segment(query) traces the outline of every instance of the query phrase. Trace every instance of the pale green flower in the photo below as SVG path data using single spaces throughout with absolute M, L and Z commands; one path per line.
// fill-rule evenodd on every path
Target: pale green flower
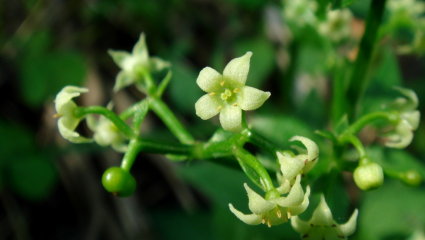
M 323 195 L 322 194 L 320 203 L 315 210 L 312 217 L 308 222 L 300 220 L 297 216 L 293 217 L 291 221 L 292 226 L 296 232 L 300 233 L 302 239 L 317 240 L 334 240 L 347 239 L 347 236 L 351 235 L 355 232 L 356 228 L 356 222 L 358 214 L 358 209 L 355 210 L 347 223 L 340 225 L 336 223 L 333 219 L 332 213 L 327 204 Z
M 389 0 L 387 4 L 388 9 L 390 13 L 390 23 L 396 26 L 414 26 L 419 18 L 425 11 L 425 5 L 422 1 L 412 0 Z
M 416 109 L 418 106 L 418 98 L 416 94 L 413 90 L 408 89 L 399 87 L 393 87 L 406 97 L 397 98 L 394 102 L 390 104 L 390 108 L 399 111 L 400 122 L 395 126 L 395 130 L 388 134 L 387 138 L 389 141 L 385 143 L 386 146 L 394 148 L 404 148 L 410 144 L 413 138 L 413 131 L 417 129 L 419 125 L 420 121 L 420 112 Z
M 109 50 L 108 52 L 111 56 L 116 64 L 122 69 L 118 74 L 116 78 L 116 82 L 114 87 L 114 91 L 116 92 L 123 88 L 135 83 L 136 79 L 143 81 L 143 76 L 140 72 L 145 71 L 152 72 L 159 71 L 170 66 L 170 63 L 159 58 L 155 57 L 149 57 L 149 55 L 145 40 L 145 36 L 143 32 L 140 36 L 139 41 L 135 45 L 131 53 L 124 51 L 119 51 Z
M 100 116 L 98 122 L 92 114 L 87 117 L 87 122 L 88 126 L 94 133 L 93 138 L 97 144 L 103 147 L 111 146 L 115 151 L 125 153 L 127 149 L 127 142 L 126 144 L 127 139 L 125 135 L 107 118 L 102 115 Z M 111 103 L 106 107 L 111 110 L 113 105 Z
M 327 20 L 319 24 L 319 33 L 335 42 L 338 42 L 349 37 L 351 32 L 351 23 L 353 16 L 349 9 L 344 9 L 340 10 L 335 10 L 327 12 Z
M 301 136 L 294 136 L 288 141 L 301 141 L 306 148 L 306 150 L 301 148 L 296 148 L 300 154 L 292 157 L 288 154 L 277 152 L 277 154 L 282 173 L 283 177 L 291 182 L 298 174 L 305 174 L 309 172 L 314 166 L 318 160 L 319 149 L 316 143 L 309 139 Z
M 289 22 L 294 23 L 300 27 L 304 27 L 307 23 L 312 25 L 316 23 L 317 19 L 315 13 L 318 7 L 317 2 L 312 0 L 283 0 L 284 4 L 283 13 L 285 19 Z
M 249 70 L 252 52 L 247 52 L 244 56 L 231 60 L 226 66 L 222 75 L 215 70 L 209 67 L 202 69 L 196 81 L 199 87 L 207 93 L 198 100 L 195 104 L 196 113 L 201 119 L 206 120 L 220 113 L 220 122 L 223 128 L 228 131 L 237 132 L 241 130 L 242 114 L 242 110 L 254 110 L 260 107 L 270 97 L 270 93 L 259 90 L 245 85 Z
M 72 98 L 80 96 L 81 93 L 87 93 L 89 89 L 72 86 L 66 86 L 56 95 L 55 102 L 55 107 L 57 114 L 53 117 L 59 117 L 58 122 L 58 128 L 60 133 L 63 137 L 71 142 L 76 143 L 81 143 L 92 142 L 92 140 L 80 136 L 75 130 L 82 118 L 75 118 L 73 111 L 77 106 L 72 100 Z
M 309 202 L 310 188 L 307 187 L 305 195 L 300 184 L 301 175 L 298 175 L 295 182 L 289 192 L 289 184 L 286 192 L 290 193 L 285 197 L 280 196 L 281 192 L 273 192 L 273 194 L 266 194 L 266 200 L 247 186 L 249 185 L 243 184 L 248 194 L 249 202 L 249 208 L 253 214 L 246 215 L 235 209 L 232 204 L 229 204 L 230 210 L 242 221 L 250 225 L 257 225 L 261 223 L 266 224 L 270 227 L 273 225 L 278 225 L 287 222 L 291 217 L 303 213 L 308 206 Z

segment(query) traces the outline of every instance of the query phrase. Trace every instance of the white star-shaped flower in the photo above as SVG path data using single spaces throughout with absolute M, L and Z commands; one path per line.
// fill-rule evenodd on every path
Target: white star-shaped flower
M 247 52 L 244 56 L 231 60 L 226 66 L 222 75 L 215 70 L 209 67 L 205 67 L 200 73 L 196 81 L 199 87 L 207 93 L 198 100 L 195 104 L 196 113 L 201 119 L 206 120 L 220 113 L 220 122 L 223 128 L 228 131 L 237 132 L 241 130 L 242 114 L 242 110 L 254 110 L 260 107 L 270 96 L 270 92 L 265 92 L 245 85 L 249 70 L 252 52 Z

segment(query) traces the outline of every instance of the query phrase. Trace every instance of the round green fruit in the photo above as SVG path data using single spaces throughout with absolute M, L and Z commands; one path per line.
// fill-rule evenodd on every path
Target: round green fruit
M 102 177 L 102 183 L 105 189 L 109 192 L 117 196 L 122 197 L 128 197 L 132 195 L 135 191 L 136 187 L 136 182 L 133 176 L 127 171 L 119 167 L 111 167 L 105 171 Z

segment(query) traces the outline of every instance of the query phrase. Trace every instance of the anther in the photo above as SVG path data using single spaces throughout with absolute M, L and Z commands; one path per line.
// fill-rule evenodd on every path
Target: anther
M 238 88 L 236 88 L 232 91 L 235 93 L 239 92 L 241 90 Z
M 304 162 L 305 166 L 308 162 L 308 159 L 307 158 Z
M 58 114 L 54 114 L 53 117 L 54 118 L 58 118 L 62 116 L 62 114 L 56 113 Z
M 239 105 L 236 103 L 234 103 L 233 106 L 236 107 Z
M 282 215 L 280 210 L 281 209 L 277 208 L 277 214 L 278 218 L 281 218 Z
M 269 218 L 267 221 L 268 228 L 269 227 L 270 229 L 271 225 L 271 222 Z
M 266 220 L 266 218 L 265 220 L 266 216 L 263 216 L 262 220 L 262 224 L 265 224 Z
M 220 111 L 222 108 L 222 106 L 219 106 L 217 110 Z
M 288 208 L 287 214 L 287 218 L 290 219 L 291 217 L 291 213 L 289 209 Z
M 211 92 L 210 94 L 209 92 L 209 96 L 211 96 L 211 97 L 215 95 L 215 92 Z
M 311 223 L 311 225 L 310 223 L 311 227 L 314 227 L 314 224 Z
M 333 224 L 332 227 L 337 227 L 336 224 Z
M 301 238 L 308 238 L 309 237 L 308 234 L 306 234 Z
M 220 85 L 223 86 L 225 82 L 224 80 L 220 82 Z

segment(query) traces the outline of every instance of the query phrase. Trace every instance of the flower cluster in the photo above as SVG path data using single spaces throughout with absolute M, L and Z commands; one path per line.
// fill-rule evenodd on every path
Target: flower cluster
M 299 0 L 295 1 L 291 0 L 285 0 L 284 3 L 284 9 L 283 13 L 285 20 L 294 23 L 300 27 L 304 27 L 307 23 L 313 25 L 317 20 L 315 13 L 317 11 L 318 7 L 317 2 L 312 0 Z
M 425 11 L 425 3 L 420 1 L 412 0 L 389 0 L 387 6 L 390 13 L 390 24 L 397 26 L 410 26 L 415 25 L 418 19 Z
M 301 234 L 302 239 L 306 239 L 323 240 L 321 239 L 332 240 L 347 239 L 347 236 L 353 234 L 356 229 L 356 222 L 358 214 L 358 209 L 355 210 L 347 223 L 341 225 L 336 223 L 333 219 L 332 213 L 327 204 L 323 195 L 322 194 L 320 203 L 315 210 L 311 219 L 307 222 L 301 220 L 297 217 L 292 218 L 291 223 L 295 231 Z
M 416 94 L 413 90 L 397 87 L 394 88 L 407 98 L 402 97 L 398 98 L 392 103 L 390 104 L 390 108 L 398 111 L 400 119 L 394 130 L 387 137 L 389 141 L 384 144 L 388 147 L 397 148 L 404 148 L 410 144 L 413 138 L 413 131 L 417 129 L 419 125 L 420 119 L 420 112 L 416 109 L 418 105 L 418 98 Z
M 75 130 L 79 123 L 83 118 L 77 118 L 74 114 L 74 110 L 77 106 L 73 100 L 72 102 L 72 98 L 80 96 L 81 93 L 87 93 L 89 89 L 72 86 L 66 86 L 56 95 L 55 102 L 55 109 L 57 113 L 54 117 L 59 117 L 58 122 L 58 128 L 60 133 L 63 137 L 71 142 L 76 143 L 81 143 L 92 142 L 92 140 L 81 136 Z
M 142 33 L 138 41 L 135 45 L 131 53 L 124 51 L 119 51 L 109 50 L 108 52 L 111 56 L 116 64 L 122 69 L 118 74 L 116 78 L 116 82 L 114 87 L 114 91 L 116 92 L 123 88 L 128 86 L 138 81 L 142 82 L 144 78 L 143 71 L 153 72 L 161 70 L 170 66 L 170 63 L 161 59 L 157 57 L 149 57 L 149 53 L 146 45 L 144 32 Z
M 242 127 L 242 110 L 254 110 L 260 107 L 270 97 L 270 93 L 259 90 L 245 85 L 249 70 L 252 52 L 247 52 L 244 56 L 231 60 L 226 66 L 222 75 L 215 70 L 209 67 L 202 69 L 196 81 L 199 87 L 207 93 L 198 100 L 195 104 L 196 113 L 201 119 L 206 120 L 220 113 L 220 122 L 224 130 L 235 132 L 239 132 Z

